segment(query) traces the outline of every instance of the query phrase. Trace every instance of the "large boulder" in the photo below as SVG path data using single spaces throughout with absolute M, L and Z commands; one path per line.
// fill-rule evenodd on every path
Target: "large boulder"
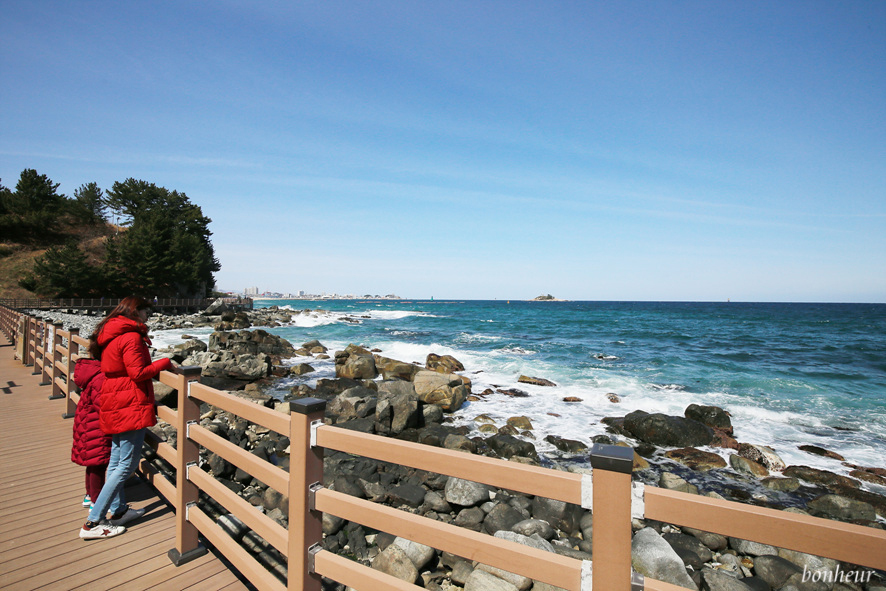
M 225 378 L 237 380 L 252 381 L 267 377 L 270 373 L 272 365 L 272 359 L 265 353 L 253 354 L 240 354 L 225 350 L 220 352 L 210 352 L 193 354 L 189 359 L 197 362 L 201 367 L 201 373 L 203 377 L 214 378 Z
M 337 423 L 341 423 L 352 420 L 366 418 L 375 410 L 376 393 L 362 386 L 356 386 L 347 390 L 336 396 L 329 403 L 326 410 L 327 414 L 335 417 Z
M 414 375 L 413 384 L 417 397 L 423 402 L 436 405 L 446 412 L 454 412 L 460 408 L 470 393 L 470 387 L 465 384 L 461 377 L 455 374 L 444 374 L 429 370 L 420 370 Z
M 702 423 L 714 429 L 722 431 L 728 435 L 733 435 L 733 427 L 731 423 L 730 415 L 724 409 L 714 406 L 704 406 L 695 404 L 691 404 L 685 409 L 684 414 L 685 417 Z
M 252 331 L 242 330 L 237 332 L 217 331 L 210 335 L 209 342 L 209 350 L 230 351 L 237 354 L 250 354 L 254 355 L 263 354 L 280 358 L 289 358 L 295 356 L 295 349 L 287 340 L 260 329 Z
M 873 506 L 865 502 L 839 495 L 831 494 L 825 494 L 809 502 L 806 508 L 811 515 L 843 521 L 854 521 L 858 520 L 876 521 L 876 512 Z
M 426 359 L 426 369 L 441 373 L 448 374 L 466 370 L 462 363 L 450 355 L 445 355 L 441 356 L 433 353 L 429 353 Z
M 530 442 L 521 440 L 504 433 L 499 433 L 490 437 L 485 440 L 486 444 L 501 457 L 507 459 L 517 456 L 522 457 L 526 457 L 538 460 L 537 452 L 534 445 Z
M 711 428 L 695 420 L 674 416 L 669 416 L 661 413 L 649 414 L 642 411 L 635 411 L 625 416 L 623 426 L 632 436 L 641 441 L 659 446 L 672 447 L 696 447 L 710 444 L 715 439 Z
M 489 487 L 487 485 L 453 477 L 450 477 L 447 481 L 444 491 L 446 501 L 450 504 L 465 507 L 472 507 L 488 501 L 490 497 Z
M 373 356 L 377 370 L 385 380 L 400 379 L 398 380 L 412 381 L 415 375 L 421 368 L 417 365 L 385 357 L 375 354 Z
M 698 587 L 686 571 L 683 561 L 673 548 L 651 527 L 646 527 L 638 532 L 632 539 L 632 565 L 635 570 L 646 577 L 666 582 L 681 587 L 698 591 Z
M 416 397 L 414 389 L 411 383 L 398 380 L 382 382 L 379 387 L 375 418 L 376 418 L 376 433 L 383 435 L 397 435 L 407 428 L 421 426 L 422 416 L 419 402 Z

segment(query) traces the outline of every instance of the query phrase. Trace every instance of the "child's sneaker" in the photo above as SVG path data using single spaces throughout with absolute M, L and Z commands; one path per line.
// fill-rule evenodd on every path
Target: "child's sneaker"
M 113 526 L 121 526 L 144 515 L 146 510 L 144 508 L 140 509 L 132 509 L 131 507 L 127 506 L 125 511 L 119 514 L 115 514 L 108 522 Z
M 85 507 L 90 507 L 92 506 L 92 502 L 90 497 L 87 493 L 84 498 L 82 504 Z
M 81 529 L 78 536 L 83 539 L 100 539 L 112 537 L 124 533 L 126 528 L 122 526 L 105 523 L 98 523 L 90 526 L 87 522 Z

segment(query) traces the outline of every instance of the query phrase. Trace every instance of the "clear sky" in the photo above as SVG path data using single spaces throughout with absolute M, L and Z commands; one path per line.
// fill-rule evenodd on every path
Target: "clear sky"
M 136 2 L 0 0 L 0 179 L 12 188 L 25 167 L 49 175 L 66 195 L 92 180 L 105 189 L 130 176 L 183 192 L 212 219 L 213 243 L 222 266 L 216 280 L 220 289 L 396 294 L 410 298 L 519 299 L 549 293 L 569 300 L 886 301 L 886 1 L 723 2 L 391 1 Z

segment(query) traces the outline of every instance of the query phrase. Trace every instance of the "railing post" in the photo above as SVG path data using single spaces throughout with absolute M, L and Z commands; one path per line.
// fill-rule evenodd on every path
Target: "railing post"
M 634 448 L 595 444 L 591 451 L 593 494 L 593 532 L 592 536 L 593 558 L 592 584 L 594 589 L 610 591 L 631 591 L 631 575 L 631 479 Z
M 289 520 L 288 591 L 321 591 L 321 577 L 312 571 L 309 556 L 311 547 L 322 542 L 322 514 L 312 508 L 310 486 L 323 481 L 323 448 L 312 446 L 312 424 L 322 424 L 327 401 L 315 398 L 304 398 L 290 402 L 290 449 L 289 494 Z
M 199 544 L 197 528 L 187 520 L 188 505 L 197 502 L 199 489 L 187 479 L 187 468 L 192 465 L 196 467 L 199 460 L 199 445 L 189 439 L 187 430 L 190 423 L 198 423 L 200 415 L 200 403 L 189 396 L 189 386 L 191 382 L 199 380 L 201 367 L 178 367 L 178 407 L 175 426 L 177 430 L 177 451 L 175 460 L 176 476 L 176 492 L 173 504 L 176 512 L 176 540 L 175 547 L 168 551 L 168 557 L 177 567 L 207 553 L 207 549 Z
M 40 318 L 35 317 L 34 328 L 34 342 L 32 360 L 33 358 L 33 368 L 32 375 L 42 375 L 43 367 L 45 363 L 45 347 L 43 346 L 45 334 L 45 322 L 42 317 Z M 43 349 L 42 356 L 39 349 Z
M 71 328 L 69 331 L 67 352 L 66 371 L 67 378 L 66 399 L 66 411 L 61 417 L 67 419 L 74 417 L 76 410 L 76 405 L 71 398 L 71 394 L 75 387 L 73 380 L 73 376 L 75 369 L 75 362 L 74 357 L 79 355 L 79 346 L 75 341 L 75 337 L 79 335 L 79 328 Z
M 51 385 L 51 394 L 49 399 L 54 399 L 65 398 L 65 394 L 63 393 L 58 381 L 62 373 L 59 367 L 62 358 L 62 354 L 60 350 L 62 342 L 62 338 L 59 332 L 63 326 L 62 322 L 52 323 L 52 335 L 51 348 L 52 354 L 49 358 L 51 359 L 51 371 L 48 372 Z M 44 373 L 46 368 L 44 367 Z

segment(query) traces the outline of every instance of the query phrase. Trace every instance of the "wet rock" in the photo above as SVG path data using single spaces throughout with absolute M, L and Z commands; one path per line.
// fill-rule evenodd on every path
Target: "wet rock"
M 579 441 L 567 439 L 554 435 L 547 435 L 544 440 L 553 445 L 560 451 L 568 453 L 579 453 L 587 451 L 587 446 L 583 443 Z
M 733 435 L 733 428 L 729 413 L 719 407 L 713 406 L 704 406 L 695 404 L 691 404 L 685 409 L 684 414 L 685 417 L 699 422 L 710 427 L 721 431 L 728 435 Z
M 314 372 L 315 370 L 312 366 L 306 363 L 300 363 L 290 367 L 289 374 L 299 376 Z
M 568 396 L 570 397 L 566 397 L 562 398 L 563 402 L 572 403 L 578 403 L 584 401 L 581 398 L 573 396 Z
M 782 472 L 784 476 L 792 477 L 809 482 L 827 487 L 832 489 L 836 487 L 843 486 L 853 488 L 857 488 L 861 485 L 853 479 L 824 470 L 822 470 L 800 465 L 802 466 L 790 466 L 786 468 Z
M 515 456 L 530 457 L 537 461 L 538 456 L 534 446 L 532 443 L 520 440 L 510 435 L 502 434 L 496 434 L 486 439 L 486 444 L 498 454 L 502 458 L 510 458 Z
M 642 411 L 636 411 L 625 416 L 623 426 L 635 438 L 654 445 L 670 447 L 694 447 L 708 445 L 713 439 L 713 431 L 708 427 L 697 421 L 682 417 L 670 416 L 659 413 L 649 414 Z
M 533 430 L 533 426 L 529 417 L 523 416 L 515 416 L 507 419 L 507 424 L 511 426 L 520 431 L 529 430 Z
M 792 492 L 797 490 L 800 486 L 799 480 L 795 478 L 772 477 L 762 478 L 761 482 L 764 486 L 772 490 L 783 492 Z
M 886 477 L 880 476 L 867 470 L 856 469 L 851 471 L 849 474 L 853 478 L 882 486 L 886 486 Z
M 768 469 L 762 465 L 754 461 L 736 454 L 734 454 L 729 457 L 729 462 L 731 467 L 738 472 L 759 478 L 765 477 L 769 475 Z
M 475 453 L 477 447 L 475 442 L 467 437 L 459 434 L 448 434 L 444 440 L 442 446 L 447 449 L 471 453 Z
M 514 388 L 504 389 L 498 388 L 500 389 L 496 389 L 496 392 L 506 395 L 510 397 L 523 398 L 529 397 L 529 394 L 525 391 Z
M 834 494 L 825 494 L 807 503 L 807 509 L 811 515 L 844 521 L 854 521 L 858 520 L 871 521 L 876 521 L 876 512 L 873 506 L 865 502 Z
M 557 385 L 555 383 L 549 380 L 543 378 L 524 376 L 526 375 L 520 375 L 518 379 L 518 383 L 524 383 L 532 385 L 551 387 L 555 387 Z
M 745 458 L 752 460 L 764 466 L 769 470 L 780 471 L 785 468 L 785 462 L 776 454 L 772 448 L 765 446 L 742 443 L 740 445 L 738 455 Z
M 659 486 L 665 489 L 698 494 L 698 488 L 675 474 L 663 472 L 659 480 Z
M 668 458 L 687 466 L 693 470 L 704 471 L 710 470 L 716 468 L 722 468 L 726 466 L 726 461 L 716 453 L 706 452 L 691 447 L 672 450 L 670 450 L 663 455 Z
M 654 529 L 647 527 L 636 533 L 632 540 L 632 565 L 635 570 L 644 576 L 689 589 L 698 590 L 697 586 L 687 573 L 683 561 L 671 547 Z
M 813 455 L 831 458 L 841 461 L 845 461 L 845 458 L 841 455 L 835 452 L 813 445 L 802 445 L 797 448 Z

